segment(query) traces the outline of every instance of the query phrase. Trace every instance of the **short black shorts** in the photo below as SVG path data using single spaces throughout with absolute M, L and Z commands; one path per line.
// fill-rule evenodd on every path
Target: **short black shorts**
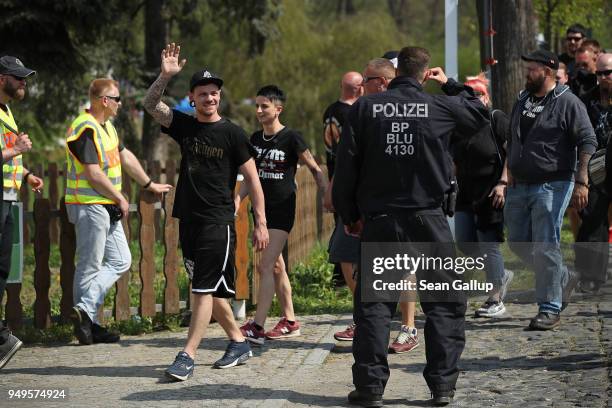
M 277 229 L 285 231 L 289 234 L 294 224 L 296 209 L 296 196 L 293 192 L 289 197 L 279 202 L 273 202 L 269 204 L 266 200 L 265 210 L 267 225 L 267 229 Z
M 231 298 L 235 296 L 235 254 L 236 236 L 233 224 L 207 224 L 188 222 L 180 222 L 179 237 L 183 255 L 185 267 L 192 281 L 192 292 L 210 294 L 216 297 L 225 298 Z

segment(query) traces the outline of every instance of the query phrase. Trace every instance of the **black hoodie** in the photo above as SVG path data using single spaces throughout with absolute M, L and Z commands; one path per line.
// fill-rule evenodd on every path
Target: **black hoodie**
M 597 146 L 597 141 L 584 104 L 574 95 L 566 85 L 557 85 L 551 92 L 550 98 L 526 135 L 521 135 L 520 124 L 521 110 L 526 99 L 531 95 L 523 90 L 513 108 L 510 120 L 510 138 L 508 142 L 508 163 L 511 174 L 517 182 L 540 184 L 551 181 L 572 180 L 576 169 L 577 157 L 576 152 L 593 154 Z

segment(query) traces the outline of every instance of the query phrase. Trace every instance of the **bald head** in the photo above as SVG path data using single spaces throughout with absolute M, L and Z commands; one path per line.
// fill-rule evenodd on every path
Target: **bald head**
M 596 64 L 598 72 L 599 71 L 612 69 L 612 53 L 604 53 L 599 55 L 599 57 Z
M 363 79 L 361 74 L 355 71 L 351 71 L 344 74 L 341 83 L 342 95 L 341 99 L 346 101 L 350 100 L 354 100 L 361 96 L 362 92 L 362 85 Z
M 597 60 L 596 65 L 596 71 L 598 76 L 598 80 L 607 79 L 612 81 L 612 72 L 608 72 L 612 69 L 612 53 L 602 53 Z

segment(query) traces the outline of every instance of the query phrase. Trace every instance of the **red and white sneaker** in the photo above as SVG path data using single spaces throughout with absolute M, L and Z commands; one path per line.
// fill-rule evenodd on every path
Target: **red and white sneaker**
M 352 322 L 345 330 L 338 332 L 334 334 L 334 338 L 339 341 L 353 341 L 354 336 L 354 332 L 356 325 Z
M 266 338 L 271 339 L 276 339 L 294 337 L 301 335 L 299 322 L 295 320 L 294 324 L 290 324 L 284 316 L 276 325 L 273 329 L 265 333 Z
M 242 334 L 247 340 L 251 342 L 259 345 L 263 345 L 265 340 L 266 335 L 263 329 L 259 330 L 256 328 L 254 320 L 248 320 L 244 325 L 239 328 Z
M 413 328 L 411 332 L 407 326 L 402 326 L 395 341 L 389 346 L 389 352 L 399 354 L 406 353 L 416 348 L 419 344 L 418 340 L 417 329 Z

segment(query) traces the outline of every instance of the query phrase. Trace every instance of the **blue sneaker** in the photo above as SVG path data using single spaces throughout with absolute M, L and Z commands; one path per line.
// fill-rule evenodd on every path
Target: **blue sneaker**
M 165 375 L 169 378 L 176 381 L 184 381 L 193 375 L 194 367 L 194 361 L 186 352 L 181 351 L 177 355 L 174 362 L 170 367 L 165 370 Z
M 223 357 L 215 362 L 213 366 L 215 368 L 223 369 L 224 368 L 229 368 L 234 366 L 243 364 L 253 355 L 248 341 L 244 340 L 246 341 L 240 342 L 230 341 L 228 346 Z

